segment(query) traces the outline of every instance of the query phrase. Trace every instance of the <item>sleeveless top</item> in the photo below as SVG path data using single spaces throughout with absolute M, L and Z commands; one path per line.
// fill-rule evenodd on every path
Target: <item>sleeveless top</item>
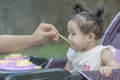
M 68 49 L 67 56 L 68 60 L 72 63 L 72 68 L 74 68 L 70 71 L 72 72 L 81 70 L 79 71 L 84 71 L 99 70 L 100 68 L 101 61 L 100 56 L 102 51 L 107 48 L 108 49 L 114 54 L 112 54 L 114 57 L 115 54 L 114 53 L 116 52 L 115 48 L 114 48 L 111 46 L 106 46 L 101 45 L 97 46 L 90 50 L 85 52 L 75 52 L 74 49 L 70 48 Z

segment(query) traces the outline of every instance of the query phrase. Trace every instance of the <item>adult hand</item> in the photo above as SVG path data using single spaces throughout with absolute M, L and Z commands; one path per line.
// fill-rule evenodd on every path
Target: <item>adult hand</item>
M 57 34 L 58 34 L 58 32 L 56 28 L 51 24 L 43 23 L 41 23 L 31 36 L 31 40 L 35 46 L 36 45 L 37 45 L 42 43 L 48 39 L 48 38 L 52 38 L 54 41 L 58 41 L 59 37 Z

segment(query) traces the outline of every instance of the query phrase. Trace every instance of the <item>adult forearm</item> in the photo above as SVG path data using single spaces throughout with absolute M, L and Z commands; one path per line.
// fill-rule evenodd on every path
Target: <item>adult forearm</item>
M 21 35 L 23 36 L 19 35 L 20 36 L 16 35 L 18 36 L 13 35 L 15 36 L 11 35 L 3 35 L 1 36 L 0 37 L 0 54 L 5 53 L 11 52 L 19 50 L 21 50 L 31 47 L 33 45 L 30 39 L 30 36 L 28 35 L 23 35 L 25 36 Z

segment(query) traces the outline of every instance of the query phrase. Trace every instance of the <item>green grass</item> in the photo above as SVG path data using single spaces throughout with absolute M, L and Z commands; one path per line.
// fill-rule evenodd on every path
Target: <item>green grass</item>
M 52 43 L 46 42 L 46 43 L 39 46 L 35 46 L 26 50 L 19 51 L 17 52 L 13 52 L 16 53 L 21 53 L 28 56 L 41 56 L 49 59 L 54 57 L 55 58 L 59 58 L 57 57 L 62 58 L 66 57 L 66 54 L 69 47 L 67 43 L 60 43 L 62 44 L 58 43 Z M 1 55 L 1 57 L 7 56 L 9 54 L 5 55 Z
M 24 50 L 16 52 L 14 53 L 22 53 L 23 55 L 32 56 L 41 56 L 49 59 L 54 57 L 55 58 L 62 58 L 66 57 L 67 49 L 68 51 L 69 46 L 66 42 L 62 41 L 62 43 L 60 40 L 59 44 L 57 41 L 57 43 L 48 41 L 49 42 L 45 42 L 44 44 L 37 46 L 35 46 L 31 48 Z M 0 59 L 1 58 L 5 56 L 9 55 L 10 54 L 6 54 L 4 55 L 0 55 Z M 99 45 L 100 41 L 100 39 L 98 42 Z

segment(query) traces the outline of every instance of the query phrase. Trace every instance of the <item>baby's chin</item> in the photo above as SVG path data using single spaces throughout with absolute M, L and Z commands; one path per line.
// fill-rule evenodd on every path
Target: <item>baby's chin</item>
M 75 49 L 71 44 L 70 47 L 71 48 L 75 50 Z

